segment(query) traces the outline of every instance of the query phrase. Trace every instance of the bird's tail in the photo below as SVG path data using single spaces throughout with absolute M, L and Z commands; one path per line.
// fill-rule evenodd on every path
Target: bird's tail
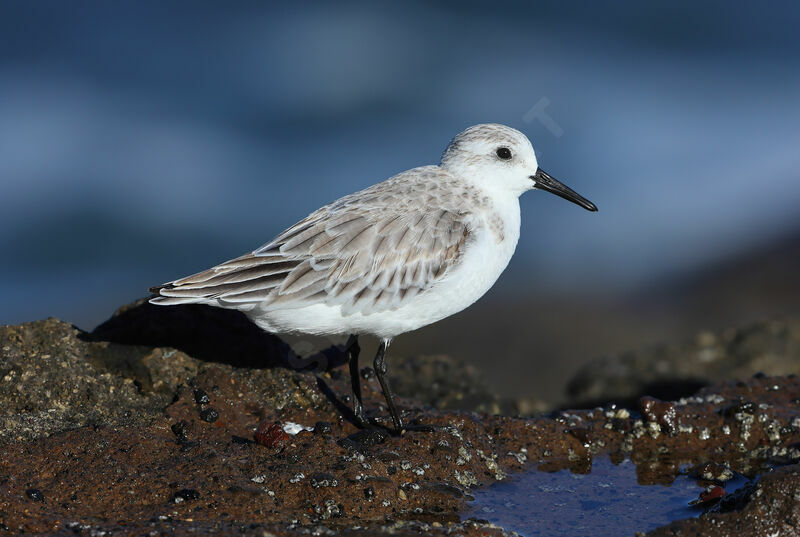
M 208 297 L 201 294 L 194 296 L 170 296 L 170 290 L 176 287 L 171 283 L 161 285 L 149 288 L 149 291 L 155 295 L 158 295 L 148 299 L 151 304 L 168 306 L 169 305 L 191 304 L 207 302 Z

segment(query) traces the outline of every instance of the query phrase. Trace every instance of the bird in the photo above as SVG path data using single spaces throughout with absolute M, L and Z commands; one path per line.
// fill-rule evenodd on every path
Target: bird
M 350 369 L 354 422 L 358 427 L 372 427 L 364 409 L 359 374 L 359 336 L 376 336 L 380 342 L 373 363 L 396 434 L 407 430 L 395 403 L 388 378 L 387 350 L 393 338 L 446 318 L 470 306 L 491 288 L 511 260 L 520 236 L 520 195 L 532 189 L 547 191 L 594 212 L 598 207 L 541 169 L 531 142 L 521 131 L 504 125 L 487 123 L 470 126 L 455 136 L 445 148 L 438 165 L 427 165 L 404 171 L 365 189 L 343 197 L 315 211 L 253 251 L 203 271 L 151 288 L 153 305 L 203 304 L 241 311 L 260 328 L 271 333 L 295 333 L 347 337 L 345 349 Z

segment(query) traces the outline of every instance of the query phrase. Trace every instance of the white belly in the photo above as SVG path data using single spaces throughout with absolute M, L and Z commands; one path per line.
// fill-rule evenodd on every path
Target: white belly
M 469 244 L 461 260 L 435 285 L 414 297 L 397 309 L 368 313 L 355 313 L 343 315 L 341 306 L 332 306 L 321 303 L 297 308 L 263 310 L 257 307 L 245 312 L 258 326 L 267 331 L 281 333 L 303 333 L 321 335 L 344 334 L 368 334 L 383 338 L 391 338 L 441 320 L 462 310 L 474 303 L 490 289 L 508 264 L 514 252 L 519 236 L 519 204 L 515 201 L 514 206 L 508 207 L 504 215 L 505 225 L 503 240 L 499 241 L 497 236 L 485 227 L 476 231 L 474 241 Z

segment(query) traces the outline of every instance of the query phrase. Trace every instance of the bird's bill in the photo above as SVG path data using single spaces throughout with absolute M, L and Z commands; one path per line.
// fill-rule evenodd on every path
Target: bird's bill
M 586 199 L 539 168 L 534 176 L 531 177 L 535 183 L 534 188 L 540 189 L 556 195 L 574 203 L 590 211 L 597 211 L 597 207 L 593 203 Z

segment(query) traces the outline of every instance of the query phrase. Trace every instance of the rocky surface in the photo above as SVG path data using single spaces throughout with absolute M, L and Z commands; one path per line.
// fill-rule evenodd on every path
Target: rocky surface
M 745 378 L 759 372 L 771 375 L 785 375 L 798 372 L 800 361 L 800 318 L 787 320 L 759 322 L 743 328 L 730 329 L 721 333 L 699 332 L 694 339 L 677 344 L 662 344 L 643 349 L 597 359 L 582 367 L 569 382 L 567 390 L 572 404 L 582 406 L 612 402 L 629 404 L 643 395 L 651 395 L 663 398 L 676 398 L 693 393 L 699 388 L 719 380 Z
M 177 386 L 196 372 L 193 362 L 185 355 L 171 350 L 86 342 L 78 329 L 55 319 L 2 328 L 0 340 L 0 441 L 26 440 L 88 425 L 145 425 L 160 414 L 172 398 Z M 171 374 L 158 368 L 165 363 L 170 363 Z M 178 373 L 184 364 L 190 367 L 182 374 Z
M 756 482 L 736 492 L 723 500 L 707 513 L 699 518 L 678 521 L 648 533 L 649 537 L 698 537 L 702 536 L 729 537 L 736 537 L 744 535 L 775 536 L 788 536 L 800 534 L 800 465 L 794 464 L 776 470 L 763 476 Z
M 716 384 L 673 403 L 645 397 L 629 408 L 610 406 L 528 418 L 516 418 L 462 410 L 437 410 L 410 395 L 455 409 L 459 400 L 471 407 L 502 411 L 505 404 L 469 380 L 472 374 L 454 374 L 449 359 L 405 360 L 389 374 L 399 380 L 399 404 L 408 423 L 430 426 L 431 431 L 407 431 L 398 437 L 380 429 L 361 431 L 350 422 L 348 374 L 334 348 L 317 361 L 297 358 L 277 340 L 253 333 L 255 339 L 270 345 L 250 347 L 246 337 L 232 344 L 235 366 L 225 360 L 225 344 L 204 345 L 201 327 L 209 312 L 176 312 L 178 319 L 150 321 L 146 305 L 126 309 L 92 335 L 54 319 L 0 329 L 0 534 L 31 533 L 59 535 L 223 534 L 294 535 L 342 533 L 348 535 L 508 535 L 507 531 L 486 521 L 461 519 L 472 488 L 507 479 L 522 470 L 570 468 L 585 473 L 594 457 L 634 460 L 641 483 L 667 483 L 691 467 L 709 491 L 701 504 L 710 508 L 706 514 L 655 531 L 654 535 L 727 535 L 757 535 L 796 524 L 800 483 L 795 464 L 800 460 L 800 379 L 758 375 Z M 364 370 L 365 403 L 380 423 L 387 414 L 376 380 Z M 726 471 L 756 476 L 775 468 L 746 492 L 724 491 Z M 163 323 L 185 321 L 183 341 L 172 339 Z M 217 325 L 214 338 L 226 333 Z

